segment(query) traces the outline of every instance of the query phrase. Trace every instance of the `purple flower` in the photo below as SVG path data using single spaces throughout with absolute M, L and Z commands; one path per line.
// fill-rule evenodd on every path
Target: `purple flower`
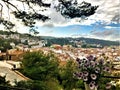
M 82 79 L 83 75 L 83 73 L 81 72 L 75 72 L 74 74 L 73 72 L 73 77 L 77 77 L 78 79 Z
M 105 66 L 102 68 L 104 72 L 105 70 L 106 72 L 106 67 Z
M 83 73 L 81 72 L 79 72 L 79 76 L 83 76 Z
M 84 76 L 83 77 L 83 81 L 88 81 L 88 77 Z
M 95 84 L 91 83 L 90 82 L 89 86 L 91 90 L 93 90 L 95 88 Z
M 78 63 L 80 67 L 83 65 L 83 64 L 80 60 Z
M 79 58 L 76 60 L 78 63 L 80 72 L 78 72 L 76 76 L 77 76 L 78 79 L 82 79 L 84 81 L 89 83 L 89 86 L 91 90 L 95 88 L 95 87 L 99 87 L 98 86 L 95 81 L 99 79 L 96 78 L 100 78 L 98 74 L 105 74 L 103 73 L 108 72 L 109 74 L 110 70 L 109 66 L 106 65 L 111 63 L 110 62 L 106 63 L 105 64 L 104 59 L 99 59 L 97 62 L 96 58 L 91 55 L 86 58 L 80 59 Z M 110 83 L 107 83 L 106 85 L 106 89 L 112 88 L 111 87 Z
M 103 71 L 111 73 L 110 72 L 110 68 L 106 66 L 104 68 L 103 66 Z
M 76 58 L 76 61 L 79 62 L 81 60 L 78 58 Z
M 78 73 L 76 71 L 74 74 L 73 72 L 73 77 L 79 76 L 78 75 Z
M 90 74 L 86 71 L 84 71 L 83 74 L 84 76 L 88 76 Z
M 106 67 L 106 72 L 109 72 L 110 74 L 110 68 L 108 67 Z
M 92 60 L 94 60 L 94 57 L 91 55 L 86 58 L 91 61 Z
M 109 83 L 106 84 L 106 89 L 110 89 L 111 88 L 111 84 Z
M 100 72 L 100 68 L 98 67 L 95 68 L 95 73 L 99 73 Z
M 95 81 L 91 81 L 90 83 L 95 85 L 96 84 Z
M 90 75 L 92 80 L 96 80 L 97 77 L 96 74 L 92 74 Z

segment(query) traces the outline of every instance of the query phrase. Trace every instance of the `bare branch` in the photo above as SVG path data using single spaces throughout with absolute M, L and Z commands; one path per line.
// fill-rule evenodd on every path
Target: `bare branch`
M 27 4 L 29 8 L 33 10 L 34 14 L 35 13 L 37 12 L 33 9 L 34 8 L 30 6 L 29 1 Z
M 4 2 L 10 5 L 16 9 L 18 11 L 20 10 L 14 5 L 8 1 L 4 0 L 1 0 Z

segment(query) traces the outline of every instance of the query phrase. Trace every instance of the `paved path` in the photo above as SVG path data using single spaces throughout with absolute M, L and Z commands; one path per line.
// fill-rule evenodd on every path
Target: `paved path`
M 23 77 L 22 77 L 10 69 L 6 67 L 0 67 L 0 74 L 2 75 L 6 75 L 6 80 L 11 82 L 10 83 L 11 85 L 15 85 L 14 84 L 15 79 L 16 81 L 27 80 Z
M 6 67 L 12 69 L 13 67 L 13 66 L 9 64 L 5 61 L 0 61 L 0 67 Z
M 16 72 L 12 70 L 13 66 L 7 63 L 5 62 L 7 61 L 0 61 L 0 75 L 2 76 L 6 75 L 6 80 L 11 82 L 9 83 L 12 85 L 16 84 L 14 83 L 16 79 L 16 81 L 19 81 L 24 80 L 28 80 L 28 79 L 24 77 L 26 76 L 24 76 L 20 73 Z

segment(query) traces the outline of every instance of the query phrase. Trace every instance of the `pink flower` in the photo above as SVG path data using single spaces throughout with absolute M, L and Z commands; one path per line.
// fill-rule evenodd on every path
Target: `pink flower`
M 108 67 L 103 67 L 103 71 L 108 72 L 110 72 L 110 68 Z
M 95 73 L 99 73 L 100 72 L 100 68 L 98 67 L 95 68 Z
M 95 84 L 91 83 L 90 82 L 89 86 L 91 90 L 93 90 L 95 88 Z
M 88 81 L 88 78 L 85 76 L 83 76 L 83 80 L 86 81 Z
M 78 58 L 76 58 L 76 61 L 79 62 L 81 60 Z
M 84 76 L 88 76 L 90 74 L 86 71 L 84 71 L 83 74 Z
M 81 73 L 80 71 L 78 74 L 78 79 L 82 79 L 83 75 L 82 71 Z
M 101 68 L 104 70 L 102 71 L 106 71 L 106 67 Z
M 95 81 L 91 81 L 90 83 L 95 85 Z
M 106 84 L 106 89 L 110 89 L 111 88 L 111 84 L 109 83 Z
M 106 71 L 109 72 L 110 72 L 110 68 L 108 67 L 106 67 Z
M 96 80 L 97 77 L 96 74 L 92 74 L 90 75 L 92 80 Z
M 94 57 L 91 55 L 86 58 L 91 61 L 94 60 Z

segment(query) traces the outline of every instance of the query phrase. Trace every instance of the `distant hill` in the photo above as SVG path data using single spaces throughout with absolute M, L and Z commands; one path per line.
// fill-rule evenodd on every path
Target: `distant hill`
M 114 41 L 104 40 L 91 38 L 87 38 L 81 37 L 82 38 L 77 38 L 74 40 L 83 41 L 84 41 L 89 44 L 102 44 L 100 45 L 105 46 L 118 45 L 116 46 L 120 45 L 120 42 L 118 41 Z
M 90 38 L 86 38 L 82 37 L 78 38 L 58 38 L 46 36 L 42 36 L 44 37 L 41 37 L 41 39 L 47 40 L 48 44 L 48 46 L 52 45 L 53 44 L 61 44 L 59 45 L 69 44 L 74 45 L 76 41 L 77 42 L 83 42 L 85 44 L 98 44 L 104 46 L 113 46 L 111 45 L 119 46 L 120 44 L 120 42 L 118 41 L 113 41 L 105 40 Z M 71 43 L 71 41 L 72 41 L 72 42 Z
M 46 40 L 51 39 L 55 39 L 55 37 L 49 36 L 40 36 L 40 38 Z

